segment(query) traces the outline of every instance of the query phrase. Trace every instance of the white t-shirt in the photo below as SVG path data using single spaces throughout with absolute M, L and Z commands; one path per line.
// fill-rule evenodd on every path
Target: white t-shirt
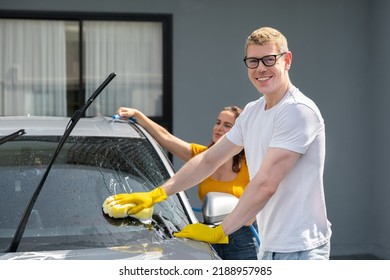
M 323 175 L 325 156 L 325 125 L 320 112 L 315 103 L 304 95 L 295 87 L 291 87 L 282 100 L 269 110 L 265 110 L 265 101 L 264 97 L 250 103 L 246 106 L 233 127 L 227 134 L 227 138 L 236 145 L 244 146 L 251 179 L 255 176 L 269 147 L 274 147 L 286 149 L 302 154 L 297 163 L 281 182 L 276 192 L 257 216 L 257 220 L 261 242 L 261 250 L 285 253 L 313 249 L 328 242 L 331 235 L 331 226 L 327 219 L 326 209 L 323 186 Z

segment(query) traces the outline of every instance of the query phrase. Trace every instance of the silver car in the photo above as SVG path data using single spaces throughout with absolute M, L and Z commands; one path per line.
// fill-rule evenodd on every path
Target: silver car
M 186 225 L 197 221 L 185 193 L 179 193 L 156 205 L 151 221 L 145 223 L 134 218 L 114 219 L 103 213 L 102 204 L 107 197 L 119 193 L 141 192 L 148 191 L 160 185 L 173 175 L 174 171 L 165 153 L 149 134 L 134 122 L 114 121 L 109 117 L 81 118 L 60 150 L 50 169 L 47 168 L 71 118 L 51 117 L 0 117 L 0 259 L 169 259 L 219 259 L 209 244 L 173 237 L 173 232 L 178 231 Z M 28 217 L 25 228 L 21 227 L 22 217 Z M 33 198 L 42 182 L 41 189 L 35 200 Z M 15 240 L 18 234 L 22 236 L 19 240 Z M 28 204 L 33 208 L 27 212 Z M 44 174 L 48 175 L 43 182 Z

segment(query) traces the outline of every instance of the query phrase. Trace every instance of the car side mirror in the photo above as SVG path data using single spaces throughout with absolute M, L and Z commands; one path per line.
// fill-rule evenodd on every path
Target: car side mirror
M 239 200 L 238 198 L 230 194 L 218 192 L 209 192 L 205 197 L 202 205 L 202 209 L 203 223 L 211 225 L 215 225 L 220 224 L 223 220 L 229 213 L 233 211 Z

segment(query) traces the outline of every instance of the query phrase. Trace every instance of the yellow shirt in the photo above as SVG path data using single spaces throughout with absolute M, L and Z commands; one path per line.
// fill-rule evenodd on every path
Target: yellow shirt
M 201 201 L 203 201 L 205 197 L 208 192 L 221 192 L 231 194 L 239 198 L 242 194 L 246 186 L 249 182 L 249 177 L 248 168 L 244 157 L 242 161 L 242 166 L 240 171 L 234 180 L 225 182 L 226 181 L 220 181 L 209 177 L 200 183 L 198 185 L 198 194 Z M 191 146 L 192 153 L 192 157 L 208 149 L 206 146 L 204 146 L 192 143 Z

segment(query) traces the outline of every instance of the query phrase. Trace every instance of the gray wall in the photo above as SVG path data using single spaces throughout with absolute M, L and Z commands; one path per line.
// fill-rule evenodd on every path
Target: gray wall
M 390 190 L 389 186 L 390 178 L 389 166 L 390 150 L 389 144 L 390 140 L 389 126 L 387 122 L 390 120 L 390 109 L 389 111 L 390 98 L 388 84 L 390 77 L 388 64 L 390 60 L 389 54 L 390 42 L 390 20 L 388 16 L 390 9 L 390 2 L 385 0 L 375 1 L 373 8 L 371 27 L 372 39 L 367 42 L 370 46 L 370 52 L 377 57 L 371 62 L 374 69 L 370 71 L 370 79 L 365 79 L 368 86 L 366 97 L 366 110 L 370 108 L 370 123 L 371 130 L 366 133 L 371 134 L 370 145 L 366 149 L 370 151 L 370 155 L 364 164 L 371 167 L 371 172 L 368 177 L 366 186 L 369 190 L 369 218 L 372 222 L 368 231 L 367 236 L 369 240 L 369 250 L 370 250 L 387 259 L 390 259 L 390 247 L 389 243 L 390 229 L 390 212 L 388 209 L 390 198 Z
M 50 0 L 33 1 L 1 0 L 0 9 L 104 12 L 157 13 L 173 13 L 173 60 L 174 134 L 188 141 L 208 144 L 211 137 L 211 129 L 217 114 L 222 107 L 232 104 L 243 106 L 248 102 L 258 98 L 259 94 L 250 83 L 243 62 L 245 38 L 255 29 L 262 26 L 271 26 L 279 29 L 288 37 L 290 49 L 293 53 L 293 63 L 290 73 L 293 83 L 318 104 L 326 121 L 327 137 L 327 156 L 325 174 L 326 194 L 329 218 L 333 226 L 332 255 L 361 254 L 374 254 L 381 258 L 390 259 L 390 212 L 386 209 L 390 196 L 388 162 L 390 133 L 386 123 L 389 118 L 387 86 L 390 37 L 388 14 L 390 10 L 390 4 L 385 0 L 333 0 L 323 1 L 301 0 L 276 0 L 272 1 L 250 0 L 118 0 L 104 1 L 98 0 L 68 1 Z M 188 192 L 195 207 L 200 207 L 195 188 Z M 181 162 L 175 161 L 176 168 L 181 167 Z

